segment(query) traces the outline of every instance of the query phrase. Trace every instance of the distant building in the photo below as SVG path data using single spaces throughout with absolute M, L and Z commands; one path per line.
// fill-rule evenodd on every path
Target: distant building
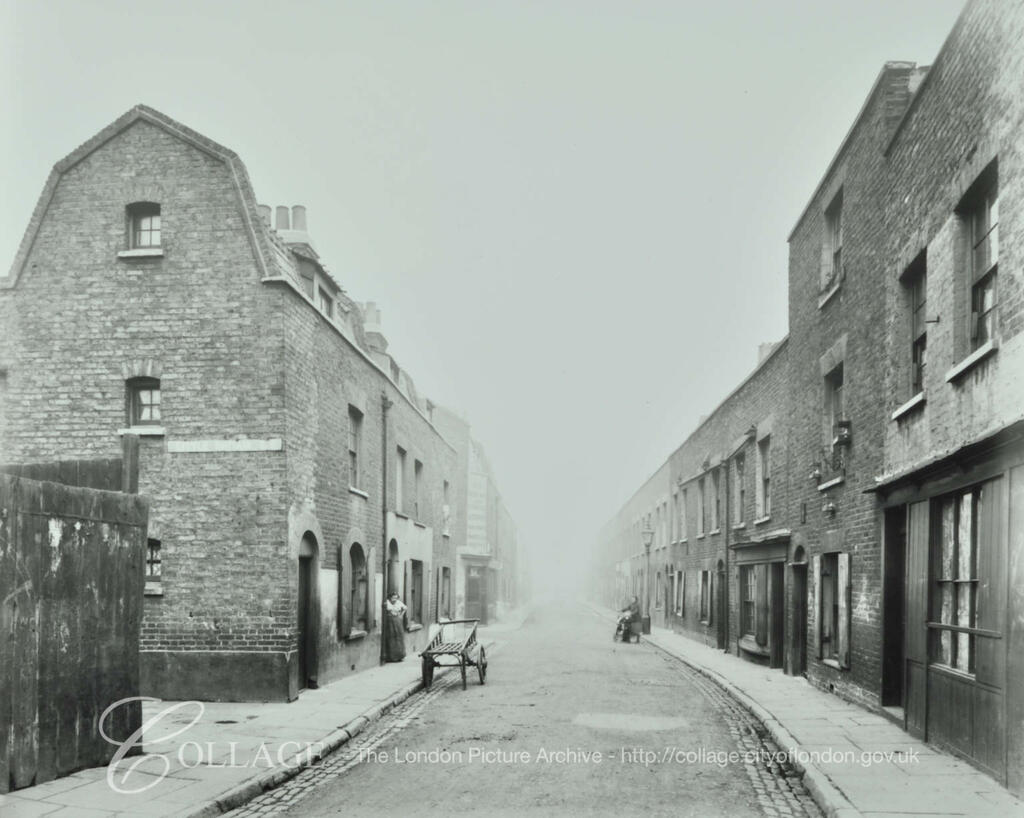
M 666 490 L 677 521 L 668 550 L 652 549 L 655 620 L 747 659 L 807 677 L 814 684 L 884 714 L 908 730 L 972 762 L 1019 795 L 1024 791 L 1024 535 L 1024 100 L 1024 6 L 1018 2 L 971 0 L 930 68 L 887 62 L 789 238 L 789 334 L 667 460 L 668 480 L 648 481 L 608 524 L 596 548 L 604 592 L 648 586 L 639 564 L 637 519 L 659 531 Z
M 457 618 L 479 618 L 486 622 L 501 617 L 506 609 L 520 603 L 520 593 L 525 591 L 523 558 L 520 553 L 515 525 L 498 491 L 495 476 L 481 444 L 472 437 L 469 423 L 450 410 L 435 405 L 432 414 L 434 422 L 446 439 L 451 441 L 458 454 L 458 467 L 449 494 L 457 501 L 453 507 L 463 512 L 451 516 L 448 530 L 456 532 L 459 545 L 457 552 L 453 614 Z
M 320 258 L 307 230 L 305 207 L 258 207 L 244 165 L 233 152 L 148 107 L 137 106 L 57 164 L 43 191 L 8 278 L 0 281 L 1 453 L 8 463 L 120 455 L 123 435 L 139 436 L 139 490 L 151 499 L 148 570 L 142 626 L 142 692 L 165 698 L 285 701 L 302 690 L 379 663 L 382 596 L 396 589 L 410 606 L 409 649 L 423 647 L 432 623 L 454 611 L 451 580 L 465 545 L 464 506 L 451 490 L 459 477 L 459 454 L 430 420 L 431 407 L 388 351 L 376 306 L 354 303 Z

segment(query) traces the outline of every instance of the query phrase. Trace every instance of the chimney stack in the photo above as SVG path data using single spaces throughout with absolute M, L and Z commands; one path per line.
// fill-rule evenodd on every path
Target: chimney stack
M 290 209 L 286 206 L 277 206 L 276 211 L 276 219 L 275 230 L 290 230 Z
M 305 206 L 299 205 L 292 206 L 292 225 L 291 230 L 307 232 L 306 215 L 306 210 Z

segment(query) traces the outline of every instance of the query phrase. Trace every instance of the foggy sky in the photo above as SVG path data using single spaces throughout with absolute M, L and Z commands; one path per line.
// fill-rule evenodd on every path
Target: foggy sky
M 757 344 L 786 334 L 786 238 L 887 59 L 932 62 L 963 4 L 961 0 L 858 0 L 854 2 L 524 2 L 177 2 L 166 4 L 5 0 L 0 5 L 0 162 L 0 265 L 7 272 L 51 165 L 135 104 L 146 103 L 240 153 L 261 203 L 308 206 L 309 231 L 326 265 L 355 300 L 378 302 L 391 351 L 428 397 L 466 413 L 489 455 L 524 546 L 557 559 L 556 582 L 570 585 L 581 572 L 573 563 L 601 526 L 697 424 L 755 365 Z

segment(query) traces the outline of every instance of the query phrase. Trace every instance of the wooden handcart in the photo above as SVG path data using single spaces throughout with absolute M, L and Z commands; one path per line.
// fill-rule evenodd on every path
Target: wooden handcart
M 478 619 L 464 619 L 441 622 L 439 631 L 421 653 L 422 671 L 422 678 L 424 689 L 429 689 L 432 683 L 435 667 L 459 666 L 461 675 L 463 689 L 467 689 L 467 667 L 476 667 L 481 685 L 485 683 L 487 664 L 485 648 L 477 642 L 477 631 Z

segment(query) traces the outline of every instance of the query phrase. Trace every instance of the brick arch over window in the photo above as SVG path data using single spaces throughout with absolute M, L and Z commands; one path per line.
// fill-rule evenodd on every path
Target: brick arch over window
M 162 374 L 162 361 L 152 358 L 144 358 L 142 359 L 131 359 L 122 362 L 120 366 L 122 378 L 127 381 L 138 378 L 145 378 L 160 379 Z

